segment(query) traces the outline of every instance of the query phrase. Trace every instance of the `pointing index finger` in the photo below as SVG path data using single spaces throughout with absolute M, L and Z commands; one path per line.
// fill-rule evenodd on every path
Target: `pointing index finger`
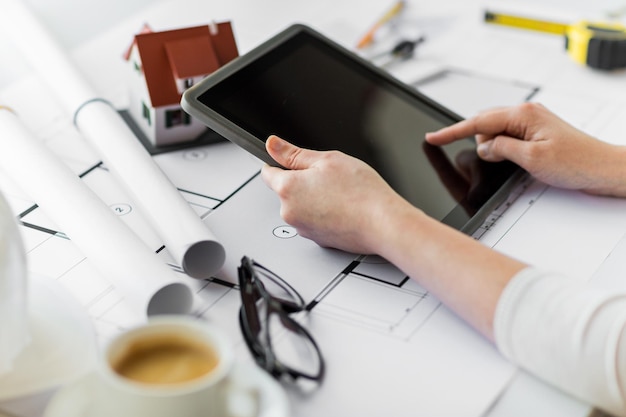
M 443 145 L 477 134 L 477 130 L 475 124 L 474 119 L 467 119 L 469 120 L 464 120 L 453 125 L 441 129 L 435 132 L 430 132 L 426 134 L 425 138 L 427 142 L 433 145 Z
M 499 109 L 486 112 L 441 129 L 435 132 L 426 133 L 426 141 L 431 144 L 436 145 L 443 145 L 465 138 L 479 134 L 493 136 L 507 131 L 510 115 L 510 109 Z

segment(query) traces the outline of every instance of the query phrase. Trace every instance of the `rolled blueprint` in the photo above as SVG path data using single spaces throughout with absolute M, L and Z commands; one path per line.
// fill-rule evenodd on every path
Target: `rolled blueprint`
M 185 314 L 191 311 L 193 300 L 192 290 L 152 251 L 141 240 L 91 189 L 26 128 L 12 111 L 0 106 L 0 165 L 45 212 L 77 246 L 87 258 L 117 289 L 129 302 L 130 306 L 144 315 L 169 314 Z
M 106 101 L 98 97 L 94 90 L 79 72 L 59 45 L 28 9 L 21 0 L 0 0 L 0 26 L 14 42 L 56 95 L 69 114 L 73 115 L 75 124 L 83 136 L 88 139 L 107 167 L 125 187 L 164 243 L 169 252 L 188 275 L 195 278 L 209 278 L 221 268 L 225 260 L 225 249 L 153 160 L 115 109 Z

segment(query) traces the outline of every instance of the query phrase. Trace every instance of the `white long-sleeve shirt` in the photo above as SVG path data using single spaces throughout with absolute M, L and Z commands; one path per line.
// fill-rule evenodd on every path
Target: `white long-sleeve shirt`
M 520 272 L 508 283 L 498 303 L 494 320 L 494 329 L 496 345 L 503 355 L 518 365 L 560 389 L 615 415 L 626 416 L 626 293 L 612 293 L 593 288 L 551 272 L 529 267 Z

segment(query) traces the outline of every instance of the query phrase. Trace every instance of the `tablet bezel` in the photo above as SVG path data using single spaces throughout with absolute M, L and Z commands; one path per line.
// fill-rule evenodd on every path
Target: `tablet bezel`
M 376 66 L 309 27 L 301 24 L 295 24 L 284 30 L 247 53 L 232 61 L 184 92 L 181 101 L 182 108 L 188 113 L 222 136 L 254 155 L 266 163 L 275 166 L 280 166 L 269 155 L 265 148 L 265 138 L 259 138 L 206 105 L 200 101 L 200 96 L 227 79 L 303 32 L 321 41 L 391 85 L 395 88 L 419 101 L 441 116 L 454 122 L 462 120 L 461 117 L 439 103 L 422 94 L 414 88 L 407 85 Z M 518 168 L 473 216 L 462 213 L 463 209 L 458 203 L 444 218 L 438 220 L 468 234 L 472 233 L 483 223 L 486 218 L 509 193 L 511 189 L 525 173 Z

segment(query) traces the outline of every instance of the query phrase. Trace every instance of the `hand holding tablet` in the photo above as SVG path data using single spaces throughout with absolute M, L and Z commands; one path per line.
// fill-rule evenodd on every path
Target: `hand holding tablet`
M 468 154 L 475 154 L 475 141 L 470 138 L 442 147 L 434 147 L 424 141 L 425 133 L 437 130 L 461 120 L 459 116 L 306 26 L 294 25 L 214 73 L 184 93 L 182 103 L 184 109 L 221 135 L 270 164 L 277 165 L 265 151 L 265 141 L 269 135 L 275 134 L 301 147 L 319 150 L 339 150 L 362 160 L 372 166 L 400 194 L 411 203 L 436 219 L 467 233 L 474 231 L 505 196 L 523 171 L 509 162 L 493 164 L 475 158 L 470 171 L 481 175 L 473 175 L 471 183 L 463 179 Z

